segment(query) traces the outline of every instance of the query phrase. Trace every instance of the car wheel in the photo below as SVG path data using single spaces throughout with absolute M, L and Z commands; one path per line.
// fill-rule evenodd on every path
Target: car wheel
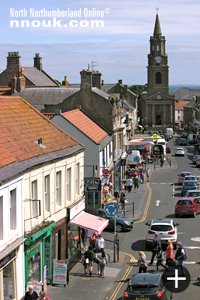
M 116 231 L 118 232 L 122 232 L 123 230 L 123 226 L 120 224 L 116 224 Z

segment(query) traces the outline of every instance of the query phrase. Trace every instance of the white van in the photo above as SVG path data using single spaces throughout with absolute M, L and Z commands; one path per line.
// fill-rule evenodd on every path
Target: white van
M 138 150 L 130 150 L 126 153 L 128 154 L 126 160 L 126 164 L 129 165 L 134 165 L 141 164 L 142 161 L 140 151 Z
M 156 144 L 164 146 L 163 147 L 163 153 L 165 157 L 166 154 L 166 143 L 165 139 L 158 139 Z

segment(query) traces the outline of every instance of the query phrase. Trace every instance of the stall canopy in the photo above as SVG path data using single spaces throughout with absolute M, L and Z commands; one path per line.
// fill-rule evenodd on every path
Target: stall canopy
M 99 234 L 108 226 L 109 220 L 87 213 L 83 211 L 80 213 L 74 218 L 69 222 L 79 227 L 90 229 Z

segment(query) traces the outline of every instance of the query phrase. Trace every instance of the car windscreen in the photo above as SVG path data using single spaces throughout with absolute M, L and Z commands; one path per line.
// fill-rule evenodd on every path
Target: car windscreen
M 188 192 L 188 196 L 193 197 L 199 196 L 200 195 L 200 191 L 196 191 L 198 192 Z
M 171 225 L 165 224 L 156 224 L 158 225 L 153 225 L 151 226 L 151 230 L 156 231 L 162 231 L 160 232 L 165 231 L 171 231 L 173 229 Z

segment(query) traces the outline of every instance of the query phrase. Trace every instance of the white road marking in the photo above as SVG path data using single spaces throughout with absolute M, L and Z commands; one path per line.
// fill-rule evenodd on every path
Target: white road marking
M 157 207 L 158 205 L 159 207 L 159 205 L 161 201 L 160 200 L 156 200 L 155 202 Z
M 200 249 L 200 246 L 184 246 L 184 248 L 188 249 L 192 249 L 192 250 L 196 249 Z
M 178 235 L 185 234 L 188 232 L 178 232 Z
M 193 241 L 200 242 L 200 237 L 194 237 L 190 239 Z

